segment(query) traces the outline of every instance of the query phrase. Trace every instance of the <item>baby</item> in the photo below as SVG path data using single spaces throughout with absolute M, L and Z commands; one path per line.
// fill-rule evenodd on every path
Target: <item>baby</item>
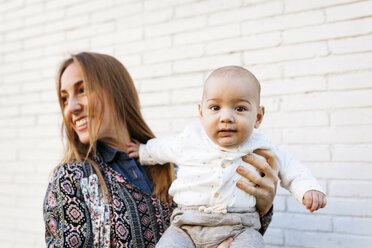
M 163 164 L 171 161 L 179 166 L 176 179 L 170 187 L 169 192 L 178 206 L 173 212 L 171 224 L 158 243 L 156 247 L 215 247 L 229 237 L 234 237 L 231 247 L 264 247 L 263 237 L 256 231 L 260 228 L 259 215 L 255 209 L 256 201 L 255 197 L 239 189 L 236 185 L 238 180 L 246 180 L 236 173 L 237 166 L 242 165 L 257 173 L 254 168 L 240 158 L 260 148 L 274 150 L 279 166 L 279 176 L 282 186 L 290 191 L 297 200 L 305 205 L 311 212 L 325 206 L 326 202 L 326 196 L 317 181 L 305 167 L 285 151 L 279 149 L 271 143 L 268 139 L 255 129 L 259 127 L 264 115 L 264 107 L 260 106 L 260 84 L 253 74 L 241 67 L 235 66 L 226 66 L 213 71 L 204 84 L 202 103 L 198 105 L 203 128 L 190 126 L 178 135 L 168 137 L 151 139 L 144 145 L 137 142 L 128 144 L 128 150 L 129 156 L 139 158 L 141 165 Z

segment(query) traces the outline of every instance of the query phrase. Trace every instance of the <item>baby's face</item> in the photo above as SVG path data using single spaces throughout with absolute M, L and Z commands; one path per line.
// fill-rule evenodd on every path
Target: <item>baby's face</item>
M 204 91 L 203 100 L 199 108 L 202 123 L 205 130 L 210 139 L 220 146 L 226 148 L 233 148 L 238 146 L 248 139 L 252 133 L 253 129 L 258 127 L 262 120 L 263 116 L 263 109 L 259 106 L 259 93 L 255 82 L 251 82 L 247 79 L 239 77 L 215 77 L 208 79 L 204 87 Z

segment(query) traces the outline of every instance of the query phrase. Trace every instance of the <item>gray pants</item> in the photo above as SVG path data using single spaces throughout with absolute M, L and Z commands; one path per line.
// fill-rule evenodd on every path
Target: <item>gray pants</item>
M 229 237 L 235 238 L 230 248 L 264 248 L 264 243 L 262 235 L 257 231 L 260 227 L 260 223 L 258 213 L 253 209 L 228 209 L 227 214 L 213 213 L 208 214 L 200 212 L 196 207 L 179 207 L 174 210 L 171 219 L 171 225 L 165 232 L 156 246 L 158 248 L 215 248 L 221 243 Z

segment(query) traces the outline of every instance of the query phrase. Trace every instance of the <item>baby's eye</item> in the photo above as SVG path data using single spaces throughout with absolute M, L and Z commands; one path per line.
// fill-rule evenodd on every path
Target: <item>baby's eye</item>
M 241 112 L 248 110 L 246 108 L 242 106 L 239 106 L 235 108 L 236 111 Z
M 215 105 L 213 106 L 211 106 L 210 109 L 214 111 L 216 111 L 220 110 L 220 107 Z

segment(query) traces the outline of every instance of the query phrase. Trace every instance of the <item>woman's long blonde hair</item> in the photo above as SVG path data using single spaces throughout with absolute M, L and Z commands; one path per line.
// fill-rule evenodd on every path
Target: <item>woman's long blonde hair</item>
M 62 164 L 66 163 L 71 160 L 84 161 L 88 160 L 92 165 L 98 176 L 105 199 L 109 198 L 107 186 L 103 178 L 98 165 L 89 158 L 96 155 L 96 148 L 98 132 L 102 123 L 103 115 L 103 111 L 96 111 L 95 108 L 104 103 L 110 106 L 105 111 L 110 111 L 114 121 L 113 126 L 117 133 L 121 125 L 126 125 L 131 139 L 135 139 L 142 143 L 146 143 L 150 139 L 155 137 L 143 118 L 140 109 L 139 98 L 131 77 L 124 66 L 116 59 L 111 56 L 97 53 L 87 52 L 83 52 L 71 56 L 70 58 L 64 61 L 60 67 L 57 78 L 57 91 L 59 102 L 63 117 L 62 131 L 62 135 L 66 137 L 64 156 L 62 160 Z M 93 113 L 97 125 L 88 127 L 90 141 L 88 145 L 82 144 L 72 127 L 70 122 L 66 120 L 63 114 L 64 108 L 60 93 L 61 85 L 61 77 L 68 66 L 73 63 L 78 66 L 81 71 L 86 92 L 88 99 L 88 118 L 92 117 Z M 153 194 L 158 195 L 164 202 L 167 198 L 167 192 L 170 185 L 174 179 L 173 164 L 167 164 L 144 167 L 150 176 L 155 187 Z M 90 101 L 92 92 L 95 92 L 95 99 L 98 98 L 98 106 L 96 101 Z

